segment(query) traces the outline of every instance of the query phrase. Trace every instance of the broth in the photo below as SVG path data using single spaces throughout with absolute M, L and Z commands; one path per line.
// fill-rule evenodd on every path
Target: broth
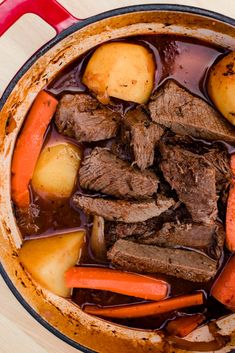
M 191 92 L 201 97 L 210 102 L 209 98 L 207 94 L 205 85 L 207 72 L 214 62 L 229 52 L 221 47 L 209 45 L 205 42 L 195 39 L 174 35 L 144 35 L 141 36 L 122 39 L 122 41 L 134 43 L 143 45 L 150 49 L 154 55 L 156 61 L 155 84 L 155 90 L 167 79 L 171 78 L 175 80 L 185 87 Z M 61 75 L 47 86 L 48 91 L 58 96 L 66 92 L 84 92 L 88 89 L 82 84 L 82 76 L 85 67 L 91 55 L 95 49 L 75 61 L 59 74 Z M 114 100 L 116 104 L 114 106 L 120 105 L 125 107 L 128 103 Z

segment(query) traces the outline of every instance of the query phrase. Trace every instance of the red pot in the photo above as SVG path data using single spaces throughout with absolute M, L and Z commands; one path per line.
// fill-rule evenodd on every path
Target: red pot
M 0 101 L 0 207 L 0 243 L 1 273 L 7 284 L 22 305 L 44 326 L 57 336 L 73 346 L 85 352 L 97 351 L 105 353 L 123 353 L 166 352 L 165 340 L 162 334 L 149 331 L 135 330 L 115 325 L 90 316 L 81 311 L 79 307 L 65 299 L 56 296 L 42 288 L 30 278 L 21 266 L 18 259 L 18 251 L 22 241 L 21 236 L 16 224 L 11 203 L 10 176 L 12 154 L 16 138 L 28 110 L 35 96 L 48 82 L 52 81 L 59 71 L 71 61 L 96 45 L 111 39 L 133 35 L 153 33 L 180 34 L 206 40 L 221 45 L 235 51 L 235 20 L 216 13 L 193 7 L 163 4 L 132 6 L 111 11 L 80 21 L 73 16 L 54 0 L 5 0 L 0 6 L 0 36 L 22 15 L 29 12 L 37 14 L 54 27 L 57 33 L 56 37 L 36 52 L 19 71 L 9 84 Z M 231 343 L 220 352 L 226 352 L 235 347 L 235 315 L 230 315 L 217 322 L 223 333 L 231 334 L 232 338 Z M 206 340 L 211 339 L 206 325 L 192 333 L 191 340 Z M 178 352 L 173 347 L 169 346 L 167 351 Z

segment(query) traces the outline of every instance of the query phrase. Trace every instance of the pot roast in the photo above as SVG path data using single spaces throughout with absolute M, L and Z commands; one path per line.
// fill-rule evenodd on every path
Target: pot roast
M 58 100 L 52 121 L 42 137 L 42 149 L 35 162 L 36 166 L 27 186 L 30 201 L 27 207 L 20 207 L 12 192 L 15 216 L 24 241 L 21 251 L 21 261 L 29 273 L 38 257 L 28 250 L 31 261 L 24 260 L 24 252 L 30 244 L 36 244 L 44 239 L 50 256 L 45 256 L 46 261 L 36 271 L 40 282 L 41 277 L 48 276 L 50 284 L 44 287 L 50 290 L 59 282 L 59 290 L 53 294 L 70 298 L 85 311 L 120 324 L 132 327 L 156 329 L 163 328 L 167 332 L 168 323 L 179 323 L 181 318 L 191 319 L 198 314 L 203 323 L 224 315 L 232 308 L 213 295 L 213 289 L 231 255 L 227 237 L 226 221 L 229 226 L 232 218 L 225 214 L 229 207 L 228 199 L 233 189 L 234 170 L 231 159 L 235 144 L 235 129 L 219 112 L 202 84 L 207 82 L 205 74 L 212 63 L 225 54 L 221 48 L 214 49 L 209 62 L 205 61 L 203 73 L 195 73 L 188 62 L 186 67 L 176 64 L 181 58 L 184 63 L 185 48 L 195 45 L 203 52 L 205 43 L 191 43 L 179 38 L 153 35 L 149 37 L 125 39 L 104 44 L 88 54 L 79 65 L 73 63 L 71 79 L 59 89 L 60 94 L 53 96 L 53 84 L 45 90 L 52 100 Z M 112 66 L 116 59 L 108 60 L 110 66 L 97 64 L 100 53 L 110 47 L 116 53 L 127 45 L 131 45 L 125 54 L 124 62 L 133 50 L 137 50 L 139 60 L 136 64 L 142 63 L 140 74 L 130 80 L 129 73 L 136 69 L 134 62 L 121 80 L 122 65 L 117 66 L 113 80 Z M 153 304 L 165 305 L 172 300 L 185 302 L 192 294 L 203 298 L 199 304 L 185 305 L 157 314 L 144 316 L 138 305 Z M 53 275 L 53 261 L 61 268 L 66 265 L 66 270 L 59 278 Z M 152 283 L 162 290 L 157 299 L 148 294 Z M 12 179 L 16 177 L 13 158 Z M 57 250 L 66 260 L 57 259 Z M 153 46 L 157 51 L 158 61 L 152 51 Z M 134 318 L 130 316 L 131 310 L 136 310 Z M 143 89 L 143 95 L 139 97 L 139 88 Z M 219 314 L 215 313 L 214 307 L 218 308 Z M 128 280 L 121 282 L 126 275 Z M 64 245 L 58 250 L 60 242 Z M 102 75 L 105 71 L 105 81 Z

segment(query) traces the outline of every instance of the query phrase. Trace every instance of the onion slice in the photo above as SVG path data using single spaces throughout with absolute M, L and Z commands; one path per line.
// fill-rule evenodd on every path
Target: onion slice
M 172 344 L 175 348 L 191 351 L 205 352 L 209 352 L 216 351 L 226 346 L 226 344 L 230 342 L 230 336 L 225 335 L 221 335 L 218 331 L 219 329 L 216 323 L 213 322 L 208 324 L 209 332 L 213 335 L 214 339 L 215 340 L 205 342 L 201 341 L 195 342 L 187 340 L 174 336 L 167 336 L 167 338 L 168 342 Z
M 90 241 L 90 246 L 94 257 L 104 262 L 107 258 L 107 253 L 105 241 L 104 230 L 104 218 L 100 216 L 95 215 L 93 220 L 93 224 Z

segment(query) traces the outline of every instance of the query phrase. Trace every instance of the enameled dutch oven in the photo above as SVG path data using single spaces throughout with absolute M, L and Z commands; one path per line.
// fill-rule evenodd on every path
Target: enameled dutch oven
M 37 93 L 56 76 L 63 67 L 83 53 L 97 45 L 111 39 L 132 35 L 156 33 L 180 34 L 206 40 L 231 49 L 235 51 L 235 20 L 216 13 L 192 7 L 173 5 L 163 5 L 159 4 L 135 6 L 114 10 L 80 21 L 69 13 L 54 0 L 7 0 L 0 4 L 0 36 L 24 13 L 35 13 L 55 28 L 57 32 L 56 37 L 35 53 L 30 59 L 20 70 L 8 86 L 0 101 L 0 245 L 1 273 L 8 286 L 23 306 L 46 328 L 66 342 L 84 352 L 98 351 L 104 353 L 111 353 L 179 352 L 164 341 L 163 335 L 155 332 L 130 329 L 112 324 L 88 315 L 81 311 L 78 306 L 43 289 L 25 273 L 19 262 L 18 251 L 22 241 L 12 210 L 10 183 L 11 158 L 16 138 L 28 110 Z M 218 325 L 221 329 L 221 334 L 230 334 L 232 338 L 230 344 L 220 352 L 228 352 L 235 348 L 235 313 L 219 320 Z M 206 325 L 193 332 L 188 338 L 193 341 L 207 341 L 212 339 Z

